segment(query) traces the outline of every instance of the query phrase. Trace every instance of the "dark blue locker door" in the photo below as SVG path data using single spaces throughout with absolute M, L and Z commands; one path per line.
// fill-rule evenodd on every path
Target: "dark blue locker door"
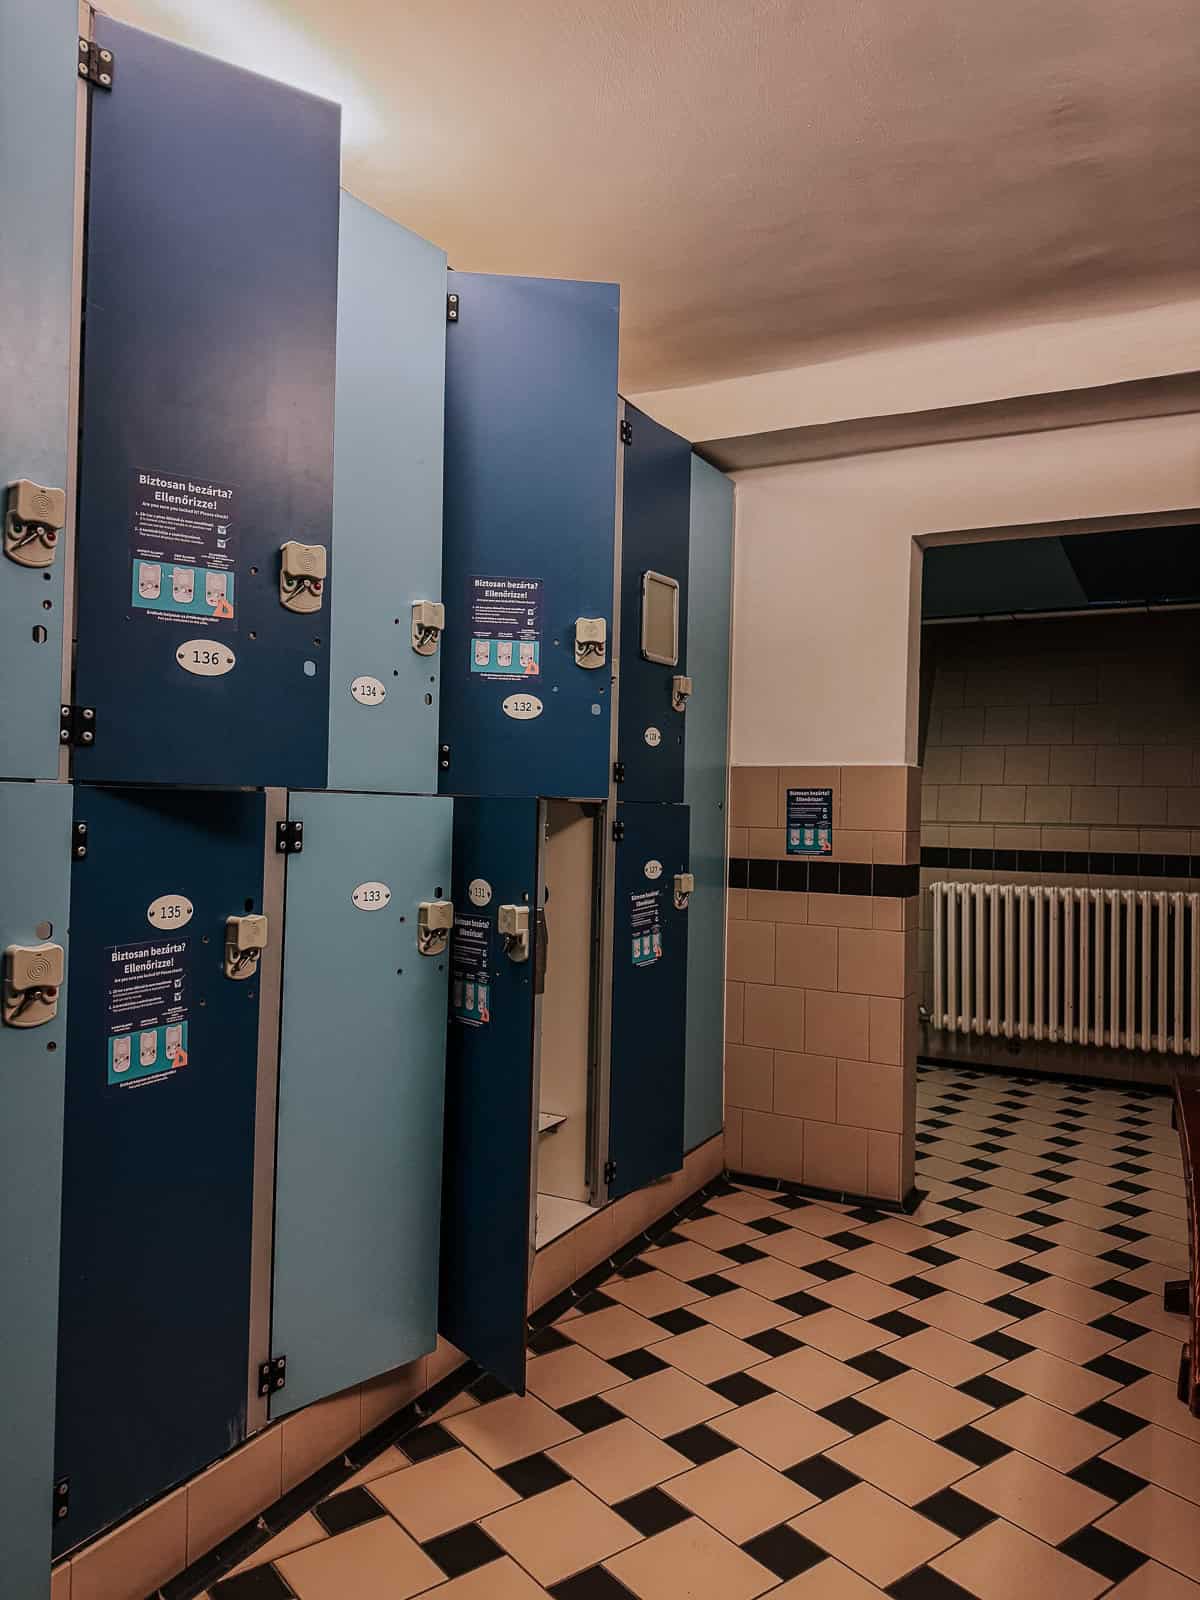
M 70 1515 L 56 1527 L 56 1549 L 71 1547 L 224 1453 L 243 1438 L 246 1425 L 253 1159 L 257 1065 L 258 981 L 227 978 L 223 970 L 226 918 L 262 908 L 264 796 L 78 787 L 75 825 L 86 824 L 87 855 L 72 866 L 70 995 L 64 1157 L 56 1472 L 70 1482 Z
M 443 588 L 446 618 L 441 675 L 441 742 L 451 748 L 439 784 L 446 793 L 603 798 L 609 777 L 617 406 L 618 288 L 614 285 L 484 276 L 454 272 L 447 283 L 458 299 L 458 320 L 447 327 Z M 575 625 L 579 617 L 604 619 L 608 636 L 606 664 L 592 668 L 576 664 Z
M 683 1165 L 688 912 L 675 895 L 675 875 L 689 869 L 689 815 L 688 807 L 622 803 L 616 810 L 625 832 L 616 845 L 609 1154 L 616 1171 L 608 1186 L 610 1199 L 624 1195 Z
M 96 709 L 96 742 L 76 753 L 75 776 L 91 781 L 321 787 L 326 780 L 330 603 L 308 614 L 285 608 L 280 599 L 280 549 L 286 542 L 330 548 L 339 193 L 339 107 L 98 16 L 95 37 L 116 55 L 117 87 L 92 96 L 78 543 L 76 702 Z
M 534 1106 L 536 940 L 526 961 L 510 960 L 497 927 L 501 905 L 528 906 L 531 925 L 536 917 L 539 806 L 535 800 L 455 800 L 453 840 L 453 895 L 456 923 L 451 946 L 451 992 L 447 1055 L 440 1317 L 440 1332 L 458 1348 L 517 1393 L 524 1393 L 526 1310 L 531 1234 L 531 1176 Z
M 624 415 L 632 430 L 632 442 L 625 445 L 621 567 L 621 635 L 618 755 L 625 773 L 620 793 L 624 801 L 683 802 L 685 713 L 673 708 L 673 678 L 686 674 L 691 466 L 691 447 L 686 441 L 627 403 Z M 679 583 L 677 663 L 649 660 L 643 652 L 643 586 L 648 571 Z

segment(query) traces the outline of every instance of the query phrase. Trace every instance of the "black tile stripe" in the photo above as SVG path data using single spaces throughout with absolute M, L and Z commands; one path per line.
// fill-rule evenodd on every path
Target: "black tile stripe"
M 925 868 L 1013 871 L 1059 874 L 1153 878 L 1200 878 L 1200 856 L 1150 853 L 1069 852 L 1049 850 L 1013 850 L 924 846 L 920 853 L 920 865 Z
M 814 892 L 906 898 L 919 893 L 919 868 L 915 865 L 906 865 L 730 857 L 728 887 L 787 892 Z

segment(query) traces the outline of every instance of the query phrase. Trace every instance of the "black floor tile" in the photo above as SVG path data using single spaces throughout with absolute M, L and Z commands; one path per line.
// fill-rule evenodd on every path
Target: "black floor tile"
M 528 1498 L 568 1481 L 570 1475 L 544 1453 L 537 1452 L 500 1468 L 495 1469 L 503 1481 L 524 1498 Z
M 821 1500 L 827 1500 L 845 1491 L 861 1481 L 854 1473 L 823 1455 L 817 1454 L 786 1470 L 784 1475 Z
M 1009 1446 L 970 1426 L 966 1426 L 942 1437 L 938 1443 L 980 1466 L 984 1466 L 1010 1452 Z
M 612 1509 L 633 1525 L 643 1536 L 648 1538 L 667 1529 L 688 1518 L 691 1513 L 659 1488 L 652 1488 L 613 1505 Z
M 438 1423 L 430 1423 L 405 1436 L 401 1442 L 401 1450 L 413 1461 L 422 1461 L 459 1447 L 459 1441 Z
M 703 1320 L 681 1308 L 661 1314 L 650 1319 L 656 1324 L 672 1334 L 681 1334 L 707 1325 Z
M 896 1377 L 910 1369 L 903 1363 L 886 1354 L 884 1350 L 873 1350 L 847 1359 L 846 1364 L 879 1382 Z
M 1011 1336 L 1003 1331 L 997 1331 L 972 1341 L 977 1347 L 1002 1357 L 1007 1361 L 1015 1360 L 1031 1351 L 1033 1347 Z
M 481 1527 L 473 1523 L 467 1524 L 422 1544 L 422 1548 L 447 1576 L 452 1578 L 473 1570 L 503 1556 L 505 1552 Z
M 896 1310 L 884 1314 L 871 1320 L 873 1325 L 901 1337 L 922 1331 L 928 1326 L 904 1310 Z
M 384 1509 L 364 1487 L 355 1487 L 330 1497 L 314 1507 L 314 1514 L 329 1534 L 338 1534 L 384 1515 Z
M 701 1465 L 731 1451 L 736 1448 L 731 1441 L 707 1426 L 700 1424 L 684 1430 L 666 1438 L 665 1442 L 697 1465 Z
M 784 1523 L 757 1536 L 742 1545 L 744 1552 L 783 1580 L 790 1580 L 827 1559 L 827 1553 Z
M 1074 1480 L 1117 1502 L 1123 1502 L 1147 1486 L 1146 1480 L 1097 1456 L 1075 1468 L 1067 1475 Z
M 1147 1375 L 1145 1370 L 1131 1363 L 1125 1362 L 1110 1354 L 1105 1354 L 1084 1364 L 1086 1370 L 1126 1386 Z
M 623 1414 L 598 1396 L 590 1396 L 576 1402 L 557 1408 L 561 1416 L 582 1433 L 594 1431 L 622 1419 Z
M 984 1373 L 957 1386 L 959 1391 L 992 1407 L 997 1409 L 1022 1398 L 1022 1392 Z
M 884 1415 L 852 1397 L 848 1397 L 821 1409 L 819 1414 L 847 1432 L 857 1435 L 865 1432 L 886 1420 Z
M 726 1377 L 712 1382 L 706 1386 L 738 1406 L 747 1404 L 770 1395 L 773 1391 L 747 1372 L 736 1372 Z
M 895 1600 L 975 1600 L 974 1596 L 939 1573 L 931 1567 L 926 1566 L 917 1569 L 888 1586 L 885 1592 Z
M 1063 1554 L 1106 1577 L 1113 1582 L 1120 1582 L 1149 1559 L 1144 1553 L 1105 1533 L 1095 1526 L 1089 1526 L 1078 1531 L 1057 1547 Z
M 551 1326 L 534 1331 L 528 1336 L 527 1347 L 530 1352 L 536 1355 L 543 1355 L 569 1346 L 571 1341 L 556 1328 Z
M 635 1349 L 622 1355 L 607 1358 L 610 1365 L 615 1367 L 630 1379 L 637 1379 L 665 1369 L 668 1364 L 652 1354 L 651 1349 Z
M 598 1565 L 551 1586 L 548 1592 L 557 1600 L 633 1600 L 630 1591 Z
M 1100 1401 L 1078 1413 L 1081 1419 L 1121 1438 L 1128 1437 L 1148 1426 L 1145 1420 L 1106 1401 Z
M 777 1329 L 768 1329 L 761 1333 L 750 1336 L 744 1341 L 768 1356 L 774 1357 L 786 1354 L 800 1347 L 800 1341 Z
M 291 1600 L 295 1593 L 269 1564 L 220 1581 L 212 1586 L 210 1592 L 214 1600 Z
M 711 1273 L 690 1281 L 690 1286 L 698 1290 L 707 1296 L 714 1297 L 736 1290 L 739 1286 L 719 1273 Z

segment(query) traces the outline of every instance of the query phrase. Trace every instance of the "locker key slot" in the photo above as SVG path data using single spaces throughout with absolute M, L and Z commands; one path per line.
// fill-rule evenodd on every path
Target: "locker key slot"
M 693 684 L 690 676 L 682 675 L 675 675 L 672 680 L 672 705 L 674 710 L 681 713 L 685 711 L 688 702 L 693 692 Z
M 530 918 L 529 906 L 509 904 L 498 906 L 498 927 L 506 955 L 516 963 L 528 960 L 530 952 Z
M 445 952 L 454 921 L 454 908 L 451 900 L 421 901 L 418 907 L 417 932 L 417 949 L 422 956 L 436 956 Z
M 9 1026 L 24 1028 L 36 1027 L 52 1021 L 57 1016 L 59 996 L 65 973 L 64 947 L 53 942 L 32 946 L 10 945 L 5 949 L 2 1006 L 3 1023 Z
M 441 602 L 419 601 L 412 605 L 412 647 L 415 653 L 424 656 L 431 656 L 436 653 L 441 635 L 445 626 L 445 607 Z
M 269 938 L 269 920 L 264 914 L 229 916 L 226 923 L 224 967 L 225 977 L 236 980 L 244 980 L 256 975 L 260 958 Z
M 576 665 L 582 668 L 591 669 L 602 667 L 606 661 L 607 626 L 605 617 L 578 617 L 575 624 L 574 651 Z
M 41 486 L 29 480 L 18 480 L 8 486 L 3 532 L 4 552 L 14 562 L 30 568 L 44 568 L 52 565 L 56 557 L 61 531 L 65 523 L 65 490 Z
M 327 565 L 327 551 L 323 545 L 308 545 L 288 540 L 281 548 L 280 585 L 280 601 L 285 608 L 298 613 L 314 613 L 322 608 Z
M 677 910 L 684 910 L 688 907 L 691 893 L 694 892 L 695 884 L 694 874 L 687 872 L 681 872 L 674 875 L 674 905 Z

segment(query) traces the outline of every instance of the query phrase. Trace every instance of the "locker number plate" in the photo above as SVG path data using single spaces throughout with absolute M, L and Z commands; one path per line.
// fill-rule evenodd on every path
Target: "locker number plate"
M 379 881 L 369 881 L 358 885 L 352 892 L 352 902 L 359 910 L 368 912 L 379 911 L 387 906 L 391 898 L 390 887 Z
M 207 639 L 191 639 L 178 646 L 176 652 L 177 664 L 192 675 L 216 677 L 224 675 L 233 670 L 236 663 L 234 652 L 227 646 L 219 642 Z
M 194 909 L 192 902 L 182 895 L 165 895 L 157 898 L 147 907 L 147 919 L 152 926 L 158 929 L 171 930 L 184 927 L 192 918 Z
M 516 720 L 529 720 L 539 717 L 543 711 L 543 703 L 538 697 L 527 694 L 514 694 L 505 698 L 502 703 L 502 709 L 505 715 Z

